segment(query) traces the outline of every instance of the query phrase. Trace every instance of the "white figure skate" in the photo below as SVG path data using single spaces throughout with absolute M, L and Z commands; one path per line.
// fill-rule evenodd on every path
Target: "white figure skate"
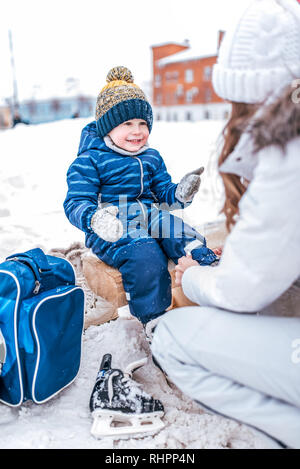
M 91 431 L 92 435 L 97 438 L 111 437 L 115 439 L 125 439 L 133 437 L 137 438 L 156 433 L 165 426 L 161 419 L 164 413 L 164 408 L 160 401 L 155 399 L 141 390 L 140 385 L 131 379 L 132 373 L 145 364 L 147 360 L 146 358 L 131 364 L 125 369 L 124 374 L 120 369 L 111 369 L 111 355 L 107 354 L 103 356 L 100 368 L 90 400 L 90 408 L 94 420 Z

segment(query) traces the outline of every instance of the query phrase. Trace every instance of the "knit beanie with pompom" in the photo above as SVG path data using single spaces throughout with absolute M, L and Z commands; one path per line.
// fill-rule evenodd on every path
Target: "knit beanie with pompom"
M 130 70 L 125 67 L 119 66 L 110 70 L 106 78 L 107 84 L 99 93 L 96 104 L 96 112 L 95 116 L 98 135 L 102 137 L 106 136 L 111 130 L 126 121 L 136 118 L 146 120 L 149 132 L 151 132 L 153 121 L 153 115 L 151 106 L 142 90 L 134 83 L 134 79 Z
M 290 84 L 296 79 L 300 79 L 300 6 L 297 0 L 254 0 L 240 17 L 231 31 L 226 32 L 224 39 L 220 48 L 218 61 L 213 70 L 213 85 L 217 94 L 224 99 L 229 101 L 256 104 L 262 103 L 271 96 Z

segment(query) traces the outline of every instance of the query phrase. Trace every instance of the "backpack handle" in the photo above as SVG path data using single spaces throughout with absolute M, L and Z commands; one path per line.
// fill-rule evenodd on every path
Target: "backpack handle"
M 15 260 L 21 262 L 28 265 L 32 269 L 34 274 L 36 278 L 36 288 L 33 290 L 36 295 L 41 290 L 47 290 L 51 289 L 55 287 L 55 279 L 50 265 L 49 265 L 47 257 L 41 248 L 36 248 L 22 253 L 17 253 L 10 256 L 5 259 L 8 260 Z

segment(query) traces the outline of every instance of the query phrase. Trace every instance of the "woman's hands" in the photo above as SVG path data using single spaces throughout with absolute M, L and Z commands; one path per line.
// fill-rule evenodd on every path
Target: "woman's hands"
M 193 260 L 192 256 L 189 253 L 189 255 L 181 257 L 178 261 L 178 263 L 175 268 L 175 281 L 176 285 L 180 286 L 182 282 L 182 277 L 184 273 L 189 267 L 194 266 L 199 266 L 199 264 L 197 261 Z M 223 247 L 221 246 L 214 249 L 213 250 L 213 251 L 219 258 L 222 254 Z
M 222 246 L 212 249 L 215 254 L 219 257 L 222 255 L 223 247 Z
M 184 273 L 189 267 L 194 266 L 199 266 L 199 264 L 197 261 L 193 260 L 191 255 L 186 255 L 188 256 L 181 257 L 178 261 L 178 263 L 175 268 L 175 281 L 176 285 L 181 285 L 182 279 L 182 277 Z

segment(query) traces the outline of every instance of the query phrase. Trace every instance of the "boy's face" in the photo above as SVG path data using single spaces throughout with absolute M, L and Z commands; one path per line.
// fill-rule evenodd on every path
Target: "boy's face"
M 149 135 L 149 130 L 146 121 L 139 119 L 133 119 L 123 123 L 116 127 L 108 134 L 114 143 L 114 144 L 123 149 L 130 152 L 135 152 L 142 148 L 147 142 Z

